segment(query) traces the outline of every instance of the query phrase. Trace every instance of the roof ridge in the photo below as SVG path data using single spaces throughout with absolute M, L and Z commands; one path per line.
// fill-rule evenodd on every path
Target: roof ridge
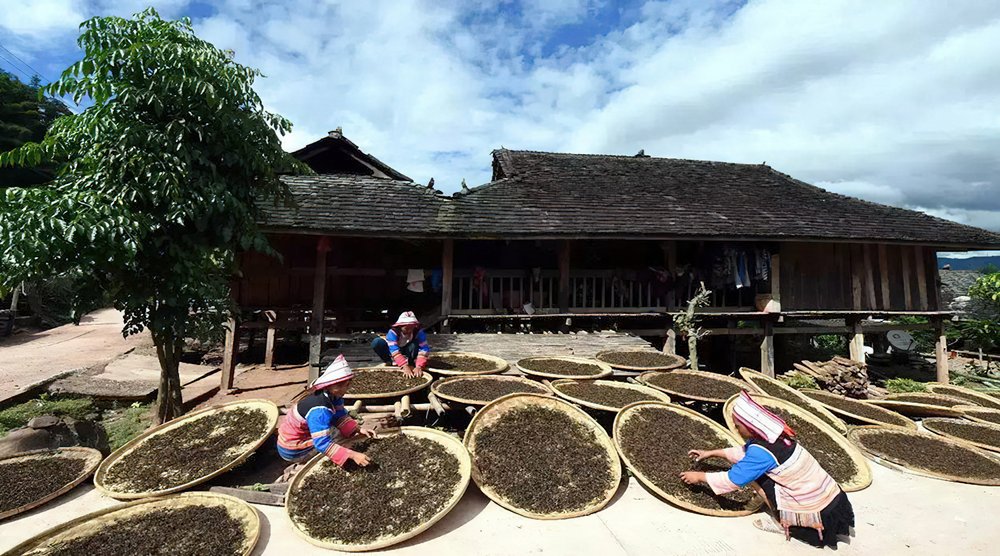
M 724 165 L 757 167 L 772 168 L 766 164 L 721 161 L 697 159 L 666 157 L 647 155 L 642 156 L 630 155 L 599 154 L 587 153 L 571 153 L 533 150 L 525 150 L 501 148 L 493 151 L 495 153 L 512 153 L 566 157 L 608 158 L 613 159 L 633 160 L 656 161 L 667 161 Z

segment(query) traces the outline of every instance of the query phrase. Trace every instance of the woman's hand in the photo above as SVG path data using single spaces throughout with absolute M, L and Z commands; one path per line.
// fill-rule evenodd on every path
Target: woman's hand
M 705 482 L 705 473 L 696 471 L 688 471 L 680 474 L 680 478 L 683 482 L 687 484 L 692 485 Z
M 401 367 L 403 373 L 405 377 L 412 378 L 422 376 L 414 367 L 412 367 L 408 364 Z
M 373 430 L 369 428 L 362 427 L 358 429 L 358 435 L 363 436 L 369 438 L 378 438 L 377 433 Z
M 712 457 L 713 450 L 690 450 L 687 455 L 696 462 L 699 462 L 709 457 Z
M 364 467 L 369 466 L 370 460 L 364 453 L 358 452 L 352 452 L 349 459 L 359 466 Z

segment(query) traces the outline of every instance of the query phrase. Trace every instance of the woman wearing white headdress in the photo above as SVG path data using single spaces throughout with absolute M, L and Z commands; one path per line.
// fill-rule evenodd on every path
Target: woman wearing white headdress
M 753 524 L 764 531 L 784 532 L 786 539 L 793 537 L 818 547 L 827 546 L 835 547 L 839 536 L 848 536 L 856 518 L 846 494 L 816 460 L 795 438 L 795 432 L 779 417 L 756 402 L 744 390 L 733 403 L 733 417 L 740 435 L 747 441 L 744 447 L 713 450 L 692 450 L 689 454 L 697 461 L 712 457 L 724 458 L 734 465 L 727 471 L 709 472 L 688 471 L 681 474 L 681 480 L 689 484 L 706 483 L 716 495 L 726 494 L 756 481 L 755 490 L 765 498 L 769 508 L 777 514 L 779 525 L 759 519 Z
M 297 402 L 287 414 L 279 427 L 277 446 L 279 454 L 285 461 L 303 462 L 317 452 L 324 454 L 337 465 L 342 466 L 349 460 L 361 466 L 366 466 L 371 462 L 365 454 L 351 450 L 338 444 L 339 440 L 346 439 L 359 434 L 369 437 L 376 436 L 372 430 L 361 427 L 349 415 L 344 406 L 343 396 L 348 389 L 354 374 L 343 355 L 339 355 L 310 386 L 312 392 Z
M 406 377 L 420 377 L 427 365 L 430 349 L 425 332 L 420 329 L 420 323 L 412 310 L 401 313 L 384 338 L 376 337 L 372 343 L 372 348 L 385 364 L 398 366 Z

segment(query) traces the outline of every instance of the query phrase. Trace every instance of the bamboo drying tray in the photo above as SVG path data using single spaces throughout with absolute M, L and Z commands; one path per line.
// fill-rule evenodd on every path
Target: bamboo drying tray
M 789 386 L 781 381 L 761 373 L 745 367 L 741 367 L 738 372 L 747 383 L 760 394 L 770 396 L 766 391 L 758 386 L 757 382 L 765 382 L 778 388 L 801 401 L 800 405 L 812 412 L 823 415 L 831 421 L 826 424 L 830 424 L 842 435 L 846 435 L 848 428 L 846 424 L 829 410 L 823 404 L 804 395 L 796 389 Z
M 473 458 L 472 477 L 483 493 L 499 505 L 517 514 L 534 519 L 549 520 L 571 518 L 590 514 L 606 506 L 617 490 L 621 481 L 621 462 L 613 444 L 599 423 L 580 409 L 564 401 L 548 396 L 533 394 L 513 394 L 497 399 L 483 407 L 473 418 L 466 429 L 464 444 Z M 510 411 L 529 406 L 542 407 L 562 412 L 574 420 L 590 429 L 600 447 L 606 451 L 611 467 L 612 481 L 603 498 L 593 502 L 583 509 L 570 512 L 536 513 L 514 505 L 483 481 L 475 464 L 476 442 L 476 435 L 479 429 L 497 421 Z
M 922 419 L 921 423 L 924 429 L 937 435 L 959 442 L 973 445 L 978 448 L 992 452 L 1000 452 L 1000 446 L 991 444 L 980 443 L 970 439 L 960 437 L 937 429 L 936 424 L 944 422 L 956 422 L 964 424 L 984 427 L 1000 431 L 1000 425 L 975 422 L 971 422 L 963 419 L 943 418 L 935 418 Z
M 236 467 L 241 464 L 269 438 L 276 428 L 280 410 L 275 403 L 269 400 L 255 399 L 253 400 L 240 400 L 217 405 L 193 412 L 148 430 L 114 452 L 100 464 L 94 476 L 94 484 L 99 491 L 114 498 L 124 500 L 161 496 L 185 490 L 209 480 Z M 267 415 L 269 423 L 266 432 L 260 439 L 223 467 L 213 472 L 178 486 L 160 490 L 135 493 L 119 492 L 104 484 L 105 477 L 110 467 L 124 456 L 138 448 L 148 439 L 198 419 L 211 417 L 222 412 L 237 409 L 255 409 L 264 411 Z
M 62 542 L 93 533 L 117 521 L 153 511 L 165 509 L 179 509 L 192 506 L 223 507 L 229 515 L 242 523 L 246 540 L 243 546 L 242 556 L 249 556 L 258 542 L 260 534 L 260 519 L 256 510 L 246 502 L 231 496 L 207 492 L 196 492 L 134 501 L 97 511 L 58 525 L 43 532 L 23 542 L 6 552 L 3 556 L 19 556 L 55 542 Z
M 640 372 L 647 371 L 668 371 L 682 367 L 686 364 L 686 360 L 682 356 L 664 354 L 644 348 L 633 348 L 631 349 L 622 349 L 604 350 L 599 352 L 595 355 L 595 359 L 607 364 L 615 369 Z M 669 364 L 649 367 L 645 367 L 615 364 L 604 360 L 603 357 L 609 354 L 620 352 L 632 352 L 655 353 L 659 355 L 672 358 L 673 362 Z
M 742 511 L 728 510 L 714 510 L 698 506 L 668 493 L 663 490 L 628 458 L 620 443 L 622 425 L 644 408 L 655 408 L 667 410 L 707 425 L 722 438 L 726 440 L 731 447 L 742 447 L 743 443 L 739 441 L 739 437 L 734 435 L 717 423 L 692 410 L 672 404 L 657 402 L 638 402 L 627 406 L 618 413 L 613 424 L 613 438 L 616 449 L 626 466 L 639 481 L 658 496 L 677 506 L 699 514 L 722 517 L 732 517 L 748 515 L 757 511 L 764 500 L 757 496 L 757 503 Z
M 806 410 L 784 400 L 764 395 L 754 395 L 752 399 L 762 406 L 769 409 L 776 408 L 789 412 L 819 428 L 848 454 L 858 470 L 852 480 L 839 484 L 845 492 L 853 492 L 863 490 L 872 484 L 872 473 L 867 460 L 859 449 L 841 435 L 837 430 L 810 413 Z M 733 416 L 733 405 L 737 397 L 733 396 L 723 407 L 723 415 L 727 425 L 734 435 L 738 433 Z
M 571 378 L 578 380 L 587 380 L 603 378 L 613 375 L 613 368 L 607 364 L 597 360 L 573 356 L 538 356 L 520 359 L 515 365 L 518 370 L 525 374 L 544 378 L 557 379 Z M 533 370 L 525 365 L 536 359 L 547 359 L 563 360 L 571 363 L 597 365 L 602 371 L 592 375 L 572 375 L 544 372 Z
M 908 417 L 963 417 L 964 413 L 960 410 L 952 407 L 886 399 L 880 400 L 866 400 L 869 404 L 896 412 Z
M 457 437 L 442 431 L 425 427 L 403 426 L 398 429 L 398 434 L 429 440 L 438 443 L 459 460 L 460 481 L 456 485 L 448 502 L 441 510 L 410 531 L 394 535 L 385 536 L 367 543 L 346 543 L 328 539 L 321 539 L 310 536 L 303 526 L 293 518 L 288 510 L 288 505 L 307 477 L 318 470 L 328 459 L 324 454 L 317 454 L 296 474 L 289 486 L 286 497 L 286 513 L 295 531 L 310 543 L 323 548 L 346 552 L 361 552 L 379 549 L 394 545 L 414 537 L 425 531 L 449 513 L 460 501 L 469 483 L 471 472 L 471 459 L 465 447 Z M 348 447 L 364 439 L 356 437 L 343 444 Z
M 704 396 L 690 394 L 673 390 L 656 385 L 648 381 L 656 375 L 665 374 L 658 372 L 645 372 L 637 378 L 639 382 L 654 389 L 667 393 L 673 397 L 682 399 L 715 403 L 725 403 L 728 398 L 715 398 Z M 713 380 L 731 383 L 741 387 L 741 389 L 751 389 L 750 385 L 745 381 L 724 375 L 704 371 L 686 370 L 675 370 L 668 373 L 673 374 L 680 374 L 700 377 L 706 380 Z
M 460 356 L 473 357 L 490 361 L 494 363 L 494 368 L 486 371 L 466 372 L 449 369 L 439 369 L 429 366 L 427 370 L 434 374 L 446 376 L 466 376 L 501 373 L 509 369 L 509 365 L 506 360 L 490 355 L 472 352 L 453 352 L 443 351 L 441 352 L 432 352 L 430 356 L 431 361 L 435 357 Z
M 1000 426 L 1000 419 L 992 421 L 984 418 L 983 415 L 994 415 L 1000 417 L 1000 410 L 995 410 L 978 406 L 955 406 L 953 409 L 961 410 L 965 419 L 975 422 L 992 425 L 996 425 Z
M 827 392 L 814 390 L 805 390 L 802 394 L 823 405 L 831 412 L 853 420 L 880 426 L 893 426 L 916 430 L 917 424 L 904 415 L 890 409 L 871 404 L 870 400 L 859 400 L 838 395 Z M 880 421 L 844 410 L 833 405 L 822 402 L 824 396 L 829 396 L 837 398 L 849 399 L 856 402 L 865 404 L 873 408 L 878 412 L 884 412 L 890 416 L 900 419 L 906 422 L 905 426 L 896 424 L 892 422 Z
M 545 383 L 518 376 L 500 375 L 474 375 L 470 376 L 456 376 L 444 379 L 440 379 L 431 384 L 431 389 L 432 393 L 439 398 L 457 403 L 475 406 L 481 406 L 487 404 L 494 400 L 473 400 L 449 395 L 441 392 L 440 387 L 446 383 L 458 381 L 481 381 L 493 380 L 517 382 L 526 384 L 543 389 L 547 394 L 551 394 L 552 390 Z
M 635 391 L 652 396 L 665 403 L 671 403 L 670 397 L 666 394 L 647 386 L 615 381 L 607 380 L 583 381 L 574 379 L 560 379 L 552 382 L 551 386 L 554 393 L 561 398 L 576 404 L 593 409 L 617 413 L 624 408 L 601 405 L 601 404 L 572 396 L 560 390 L 560 386 L 581 382 L 592 382 L 595 384 L 617 388 L 621 388 Z
M 433 376 L 425 371 L 421 376 L 423 383 L 419 385 L 401 390 L 389 392 L 384 392 L 360 394 L 351 394 L 349 391 L 343 395 L 343 400 L 359 400 L 389 398 L 399 397 L 422 390 L 428 386 L 433 380 Z M 356 375 L 368 372 L 403 372 L 394 367 L 382 366 L 380 367 L 370 367 L 353 369 Z
M 876 452 L 864 446 L 864 438 L 870 435 L 890 433 L 931 436 L 940 441 L 958 448 L 972 451 L 995 460 L 996 458 L 968 443 L 955 441 L 944 437 L 927 433 L 894 427 L 885 427 L 873 425 L 853 427 L 847 437 L 864 452 L 876 462 L 886 467 L 915 475 L 948 481 L 987 486 L 1000 486 L 1000 477 L 992 480 L 982 480 L 940 473 L 912 466 L 885 454 Z
M 953 407 L 956 405 L 970 405 L 969 401 L 964 399 L 940 394 L 919 392 L 907 392 L 903 393 L 896 393 L 885 396 L 884 400 L 889 401 L 897 401 L 930 405 L 937 405 L 943 407 Z
M 0 520 L 25 512 L 38 507 L 68 492 L 86 480 L 95 470 L 103 458 L 102 454 L 96 449 L 84 447 L 65 447 L 51 450 L 36 450 L 17 454 L 0 460 L 0 464 L 11 464 L 21 461 L 46 458 L 57 455 L 61 457 L 84 460 L 84 468 L 78 476 L 57 490 L 43 497 L 18 507 L 0 513 Z
M 931 393 L 958 398 L 965 399 L 960 396 L 956 396 L 947 392 L 958 392 L 970 398 L 968 405 L 978 405 L 988 409 L 1000 410 L 1000 399 L 977 391 L 972 389 L 949 384 L 930 383 L 926 386 Z

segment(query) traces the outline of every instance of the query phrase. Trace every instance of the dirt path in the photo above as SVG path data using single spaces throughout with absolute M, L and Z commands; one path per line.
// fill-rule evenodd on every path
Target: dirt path
M 86 315 L 79 326 L 71 324 L 41 332 L 21 334 L 0 340 L 0 404 L 32 387 L 69 371 L 86 368 L 107 362 L 148 340 L 145 335 L 137 335 L 124 340 L 121 333 L 123 324 L 122 315 L 114 309 L 104 309 Z

